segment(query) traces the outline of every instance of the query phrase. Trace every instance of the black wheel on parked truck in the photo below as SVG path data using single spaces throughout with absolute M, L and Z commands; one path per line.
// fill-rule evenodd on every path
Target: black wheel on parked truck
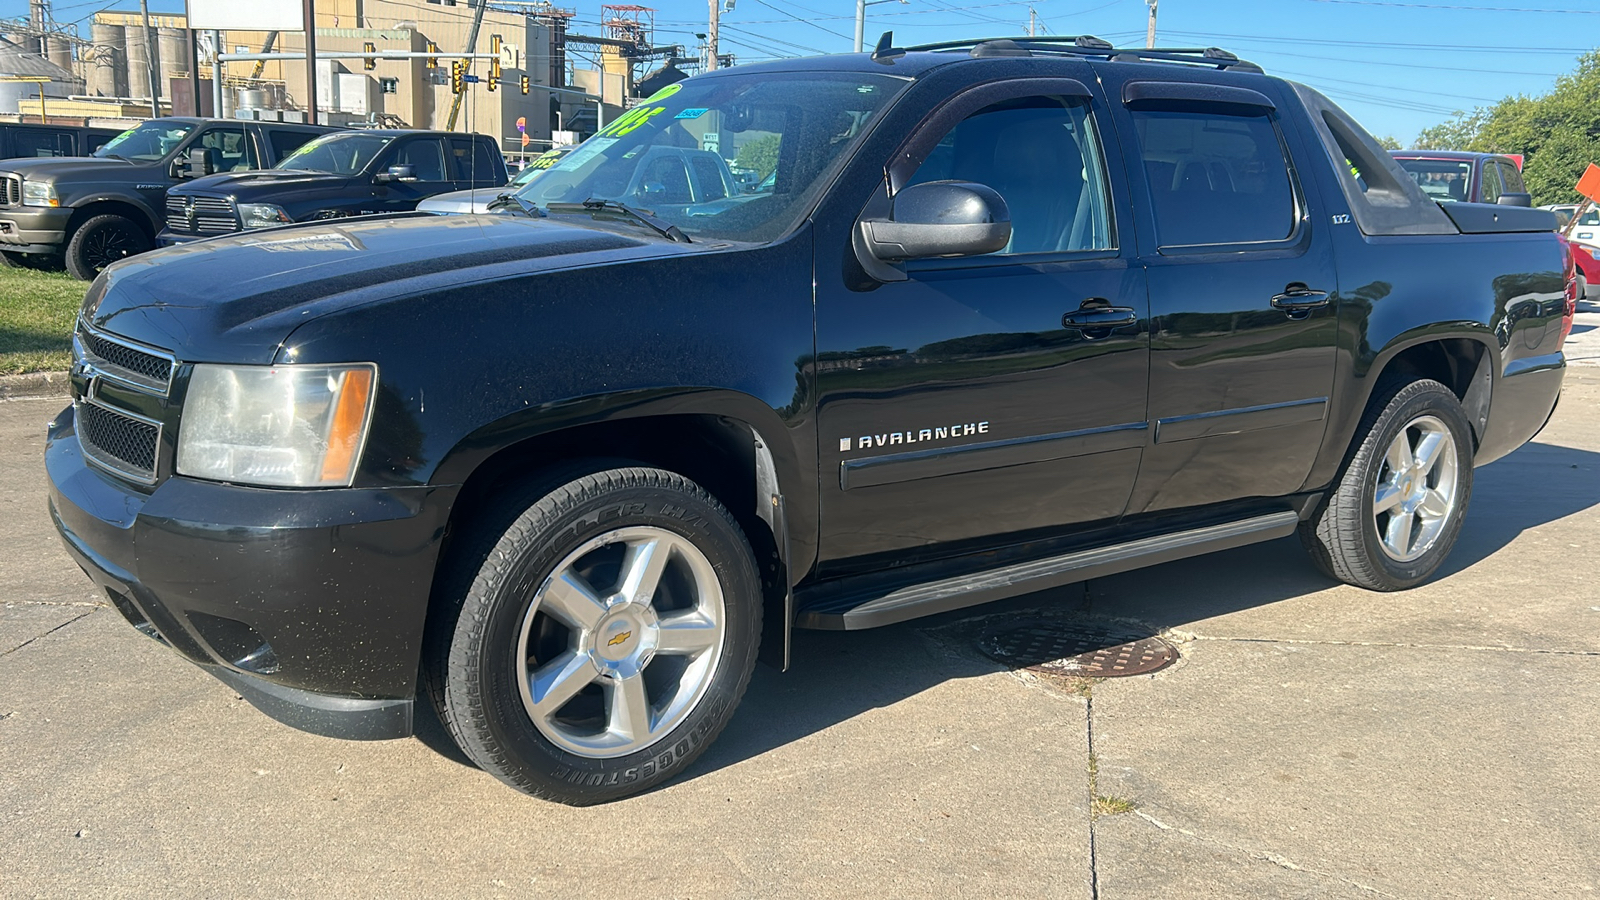
M 578 806 L 604 802 L 643 791 L 681 773 L 724 728 L 745 689 L 755 661 L 761 627 L 761 586 L 748 542 L 730 513 L 704 489 L 677 473 L 628 465 L 512 492 L 455 543 L 436 601 L 450 604 L 434 619 L 425 677 L 434 703 L 461 749 L 483 769 L 525 793 Z
M 1393 379 L 1380 384 L 1358 430 L 1360 442 L 1323 505 L 1300 528 L 1300 538 L 1318 566 L 1329 576 L 1353 585 L 1381 591 L 1405 590 L 1426 580 L 1438 569 L 1458 538 L 1472 489 L 1474 444 L 1470 424 L 1455 393 L 1438 381 Z
M 118 260 L 150 250 L 152 246 L 150 239 L 138 224 L 121 215 L 107 214 L 92 217 L 81 224 L 71 236 L 65 254 L 66 268 L 73 276 L 82 280 L 93 280 L 100 271 Z

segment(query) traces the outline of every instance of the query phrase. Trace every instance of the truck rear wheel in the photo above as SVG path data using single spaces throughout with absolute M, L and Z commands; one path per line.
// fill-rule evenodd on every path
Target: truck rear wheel
M 90 217 L 72 233 L 65 254 L 66 269 L 79 280 L 92 280 L 106 267 L 119 260 L 151 249 L 151 241 L 139 225 L 123 216 L 112 214 Z
M 1345 583 L 1380 591 L 1403 590 L 1431 578 L 1457 540 L 1471 494 L 1474 450 L 1471 426 L 1454 392 L 1435 380 L 1421 379 L 1407 382 L 1395 380 L 1381 384 L 1362 422 L 1360 443 L 1324 504 L 1300 528 L 1300 538 L 1313 559 L 1325 573 Z
M 749 544 L 728 511 L 702 488 L 679 475 L 658 469 L 626 466 L 581 476 L 547 492 L 535 488 L 480 519 L 490 526 L 461 542 L 445 584 L 465 585 L 455 622 L 432 635 L 427 682 L 436 707 L 461 749 L 484 770 L 525 793 L 579 806 L 605 802 L 643 791 L 681 773 L 724 728 L 744 691 L 755 661 L 760 632 L 761 588 Z

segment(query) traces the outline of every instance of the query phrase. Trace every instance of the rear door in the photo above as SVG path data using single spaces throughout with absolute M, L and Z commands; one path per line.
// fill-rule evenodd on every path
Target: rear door
M 1295 493 L 1308 476 L 1321 440 L 1334 373 L 1336 276 L 1329 229 L 1313 180 L 1297 174 L 1276 105 L 1279 95 L 1272 83 L 1258 76 L 1184 71 L 1179 82 L 1168 67 L 1120 65 L 1101 68 L 1134 185 L 1139 257 L 1147 272 L 1152 322 L 1149 391 L 1152 432 L 1127 515 Z
M 498 159 L 489 143 L 469 137 L 451 137 L 449 141 L 451 153 L 451 163 L 454 169 L 452 190 L 457 190 L 504 185 L 505 181 L 501 174 L 505 164 Z

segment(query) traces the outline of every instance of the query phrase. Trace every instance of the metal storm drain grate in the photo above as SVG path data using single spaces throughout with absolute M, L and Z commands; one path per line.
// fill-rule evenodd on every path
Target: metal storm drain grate
M 1151 673 L 1162 669 L 1178 658 L 1177 648 L 1159 637 L 1130 638 L 1128 634 L 1117 634 L 1062 622 L 1036 620 L 1009 624 L 989 630 L 978 638 L 978 647 L 986 655 L 1004 664 L 1046 674 L 1088 677 L 1119 677 Z

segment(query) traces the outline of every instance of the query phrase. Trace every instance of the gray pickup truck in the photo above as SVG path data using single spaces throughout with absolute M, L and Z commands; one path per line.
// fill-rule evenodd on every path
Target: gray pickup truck
M 88 157 L 17 159 L 0 162 L 0 261 L 10 265 L 47 268 L 62 263 L 79 279 L 90 280 L 112 262 L 151 249 L 164 224 L 166 189 L 188 178 L 216 172 L 267 168 L 316 136 L 338 129 L 290 123 L 168 117 L 149 120 L 115 137 Z

